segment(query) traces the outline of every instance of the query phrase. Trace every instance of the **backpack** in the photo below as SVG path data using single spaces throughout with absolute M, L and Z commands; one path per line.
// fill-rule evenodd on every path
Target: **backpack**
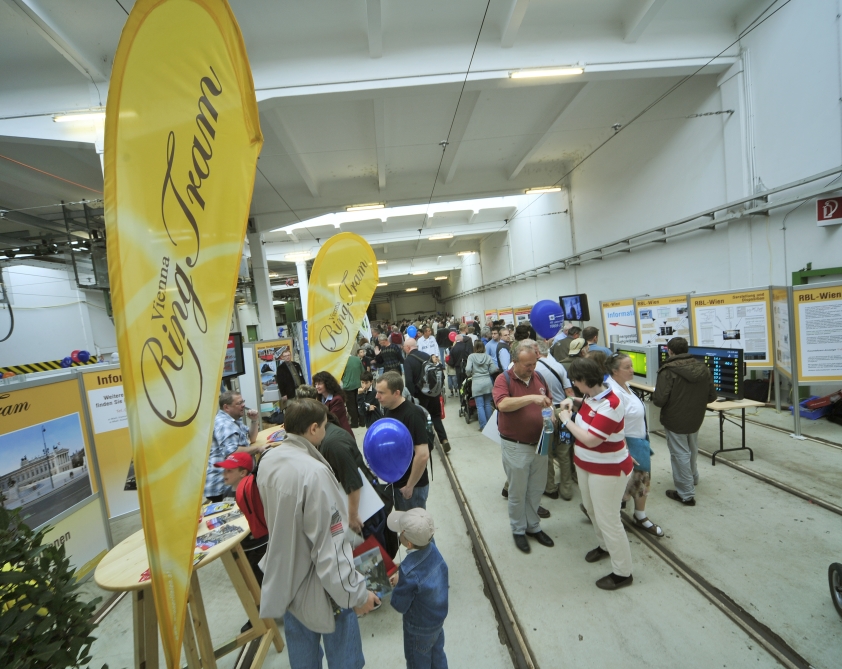
M 420 377 L 416 382 L 416 388 L 423 394 L 430 397 L 440 397 L 442 390 L 442 381 L 438 366 L 429 358 L 423 360 L 418 356 L 413 356 L 417 359 L 421 361 L 421 373 Z
M 250 474 L 241 481 L 237 489 L 236 496 L 237 503 L 240 509 L 246 518 L 253 537 L 258 539 L 268 535 L 268 528 L 266 524 L 264 507 L 261 499 L 256 481 L 256 467 L 255 472 Z

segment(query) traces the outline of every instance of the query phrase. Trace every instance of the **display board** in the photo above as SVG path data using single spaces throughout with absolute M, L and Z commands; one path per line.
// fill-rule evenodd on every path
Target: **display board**
M 634 343 L 638 341 L 637 329 L 635 317 L 634 298 L 599 302 L 602 316 L 603 334 L 605 345 L 609 346 L 613 343 L 619 344 L 626 343 Z
M 62 520 L 62 533 L 51 532 L 51 541 L 64 544 L 72 566 L 87 573 L 108 548 L 108 538 L 88 436 L 88 427 L 77 378 L 38 384 L 0 394 L 0 491 L 5 508 L 18 508 L 24 522 L 34 529 L 46 524 L 55 525 Z
M 498 313 L 496 309 L 486 310 L 484 311 L 485 319 L 485 323 L 489 320 L 494 321 L 498 320 Z
M 770 368 L 773 364 L 772 328 L 771 317 L 770 289 L 760 289 L 701 295 L 693 295 L 691 299 L 691 312 L 694 336 L 693 341 L 695 346 L 729 349 L 742 349 L 745 363 L 750 368 Z
M 775 368 L 788 377 L 792 378 L 792 372 L 788 292 L 787 288 L 773 287 L 771 291 L 772 297 L 772 317 L 774 340 L 774 358 Z
M 532 304 L 527 306 L 522 306 L 515 308 L 514 313 L 515 320 L 514 322 L 516 326 L 520 324 L 529 320 L 530 315 L 532 308 Z
M 498 309 L 498 320 L 503 320 L 505 325 L 514 324 L 514 310 L 510 307 L 505 307 Z
M 258 392 L 257 398 L 261 403 L 264 394 L 268 391 L 277 389 L 277 382 L 275 376 L 276 369 L 281 356 L 287 350 L 293 353 L 293 339 L 278 339 L 280 340 L 263 341 L 254 343 L 253 348 L 257 372 Z M 258 409 L 260 407 L 249 407 Z
M 228 337 L 222 375 L 223 379 L 244 375 L 245 369 L 243 354 L 243 338 L 241 333 L 230 333 Z
M 122 374 L 117 366 L 110 369 L 99 369 L 81 374 L 83 387 L 87 402 L 99 475 L 102 483 L 108 517 L 113 518 L 140 510 L 132 458 L 132 448 L 124 399 Z
M 793 311 L 798 378 L 799 383 L 835 382 L 842 381 L 842 283 L 811 286 L 796 286 L 792 287 Z
M 674 295 L 670 296 L 639 299 L 635 299 L 635 313 L 638 336 L 638 342 L 642 344 L 657 344 L 666 343 L 674 337 L 684 337 L 692 344 L 690 327 L 689 310 L 687 295 Z

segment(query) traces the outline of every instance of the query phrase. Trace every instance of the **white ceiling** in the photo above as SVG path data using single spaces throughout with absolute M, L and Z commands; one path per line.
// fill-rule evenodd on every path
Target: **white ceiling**
M 301 243 L 275 229 L 364 202 L 383 202 L 391 206 L 519 194 L 526 188 L 555 183 L 580 158 L 613 134 L 612 124 L 624 124 L 681 79 L 724 50 L 743 27 L 769 4 L 766 0 L 495 0 L 483 0 L 400 2 L 396 0 L 231 0 L 251 60 L 265 140 L 259 162 L 251 213 L 278 258 Z M 95 148 L 96 127 L 52 123 L 54 112 L 95 107 L 105 103 L 111 64 L 131 0 L 0 0 L 0 157 L 0 208 L 13 209 L 101 197 L 102 177 Z M 391 261 L 444 262 L 458 250 L 476 249 L 488 230 L 464 213 L 390 220 L 386 228 L 378 217 L 341 226 L 369 237 L 378 253 Z M 586 74 L 577 77 L 513 80 L 507 74 L 514 69 L 583 63 Z M 655 107 L 645 118 L 697 112 L 698 97 L 687 87 L 672 95 L 669 112 Z M 729 67 L 738 51 L 734 46 L 698 75 L 713 78 Z M 425 238 L 442 227 L 457 229 L 456 241 L 430 242 Z M 337 229 L 327 226 L 303 237 L 324 239 Z M 14 234 L 22 228 L 0 221 L 0 233 Z M 42 210 L 45 217 L 58 215 L 55 208 Z M 498 224 L 506 215 L 497 211 L 492 217 Z

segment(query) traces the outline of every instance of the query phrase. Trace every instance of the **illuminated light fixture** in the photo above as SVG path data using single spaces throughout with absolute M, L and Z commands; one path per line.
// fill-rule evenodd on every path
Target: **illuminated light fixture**
M 436 282 L 437 281 L 440 280 L 446 280 L 449 278 L 446 276 L 437 276 L 439 277 L 435 277 Z
M 408 288 L 407 287 L 406 292 L 414 292 L 418 290 L 417 287 L 412 287 L 414 288 Z
M 387 264 L 387 261 L 385 260 L 378 260 L 377 263 L 377 265 L 382 265 Z
M 88 122 L 105 121 L 105 112 L 90 112 L 88 113 L 64 114 L 53 116 L 53 121 L 58 123 L 67 122 Z
M 424 275 L 428 274 L 428 271 L 424 270 L 420 270 L 418 271 L 414 271 L 410 273 L 411 275 L 416 276 Z
M 449 233 L 443 233 L 439 234 L 433 235 L 428 238 L 430 241 L 437 240 L 444 240 L 453 238 L 454 235 Z
M 282 305 L 286 304 L 286 301 L 280 300 L 275 300 L 274 302 L 273 300 L 273 305 Z
M 311 257 L 309 252 L 299 252 L 293 253 L 285 254 L 284 259 L 292 261 L 300 261 L 307 260 Z
M 580 75 L 584 73 L 584 68 L 580 66 L 571 66 L 573 67 L 549 68 L 545 68 L 511 71 L 508 76 L 513 79 L 529 78 L 548 77 L 565 76 Z
M 526 189 L 525 192 L 527 194 L 537 194 L 558 192 L 562 190 L 560 186 L 551 186 L 549 187 L 542 187 Z
M 350 212 L 382 209 L 386 206 L 382 203 L 371 203 L 367 204 L 354 205 L 346 207 L 346 211 Z
M 389 284 L 385 282 L 381 282 L 376 284 L 378 287 L 385 286 L 386 286 Z
M 474 254 L 476 252 L 474 251 L 463 251 L 457 253 L 457 256 L 469 256 Z

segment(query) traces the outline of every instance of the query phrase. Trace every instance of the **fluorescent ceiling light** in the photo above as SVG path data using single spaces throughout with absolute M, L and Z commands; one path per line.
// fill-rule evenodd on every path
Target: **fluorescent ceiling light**
M 382 265 L 387 264 L 387 261 L 385 260 L 378 260 L 377 263 L 377 265 Z
M 514 79 L 527 78 L 548 77 L 563 76 L 580 75 L 584 72 L 584 68 L 579 66 L 572 67 L 548 68 L 531 69 L 514 71 L 509 72 L 510 78 Z
M 379 282 L 381 283 L 377 283 L 378 288 L 379 287 L 383 286 L 387 286 L 389 284 L 385 282 Z
M 284 258 L 287 260 L 296 261 L 302 260 L 306 260 L 310 258 L 310 252 L 298 252 L 294 253 L 285 254 Z
M 286 304 L 286 301 L 279 300 L 275 300 L 274 302 L 273 300 L 273 305 L 282 305 Z
M 442 240 L 449 239 L 453 238 L 453 234 L 447 233 L 441 233 L 443 234 L 439 234 L 433 235 L 428 238 L 430 241 L 437 240 Z
M 104 121 L 105 117 L 105 112 L 92 112 L 88 113 L 64 114 L 53 116 L 53 121 L 58 123 L 67 122 L 89 122 Z
M 382 203 L 370 203 L 366 204 L 354 205 L 346 207 L 346 211 L 350 212 L 359 211 L 373 210 L 378 209 L 382 209 L 386 206 Z
M 542 187 L 526 189 L 525 194 L 533 194 L 550 193 L 562 191 L 560 186 L 551 186 L 549 187 Z
M 428 271 L 424 270 L 420 270 L 418 271 L 414 271 L 410 273 L 411 275 L 416 276 L 424 275 L 428 274 Z
M 458 251 L 457 256 L 467 256 L 472 255 L 476 252 L 474 251 L 465 251 L 461 252 L 459 252 Z
M 435 277 L 436 282 L 437 281 L 440 280 L 446 280 L 449 278 L 446 276 L 437 276 L 439 277 Z
M 414 288 L 408 288 L 407 287 L 406 292 L 414 292 L 418 290 L 417 287 L 412 287 Z

